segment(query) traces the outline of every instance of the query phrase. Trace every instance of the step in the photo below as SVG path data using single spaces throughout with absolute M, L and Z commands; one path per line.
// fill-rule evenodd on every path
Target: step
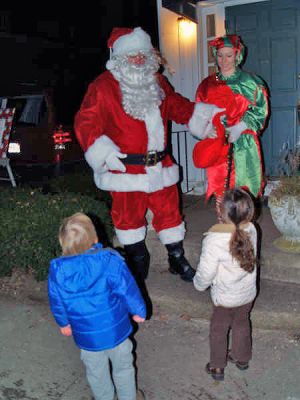
M 273 244 L 274 240 L 280 236 L 280 234 L 274 224 L 268 206 L 263 206 L 260 211 L 260 215 L 257 221 L 258 236 L 261 237 L 260 254 L 260 274 L 261 278 L 275 281 L 300 284 L 300 254 L 286 253 L 276 248 Z M 185 222 L 187 232 L 184 242 L 185 255 L 195 269 L 198 263 L 201 250 L 201 242 L 204 234 L 212 225 L 216 223 L 216 215 L 214 205 L 210 203 L 206 203 L 203 197 L 191 195 L 183 195 L 183 206 L 182 210 Z M 148 224 L 149 223 L 146 241 L 151 257 L 151 263 L 161 267 L 167 270 L 167 253 L 165 247 L 160 242 L 151 225 L 151 213 L 147 213 Z M 117 239 L 115 243 L 117 246 Z
M 171 274 L 160 265 L 158 269 L 157 265 L 152 265 L 150 271 L 149 276 L 146 282 L 148 290 L 153 306 L 154 314 L 163 319 L 171 315 L 175 315 L 187 320 L 191 319 L 195 321 L 202 319 L 210 320 L 212 305 L 209 289 L 203 292 L 199 292 L 194 288 L 193 284 L 182 281 L 179 277 Z M 299 334 L 300 318 L 300 295 L 299 297 L 300 286 L 296 284 L 278 282 L 262 279 L 260 282 L 259 292 L 251 314 L 251 319 L 253 328 L 293 331 Z
M 295 254 L 285 253 L 279 250 L 270 243 L 263 242 L 261 250 L 260 265 L 260 277 L 269 280 L 300 284 L 300 254 Z M 149 231 L 145 242 L 151 255 L 151 263 L 157 266 L 161 266 L 162 269 L 167 269 L 167 252 L 165 246 L 162 245 L 154 231 Z M 201 237 L 197 238 L 190 236 L 184 241 L 185 254 L 191 265 L 196 269 L 199 260 L 201 249 Z

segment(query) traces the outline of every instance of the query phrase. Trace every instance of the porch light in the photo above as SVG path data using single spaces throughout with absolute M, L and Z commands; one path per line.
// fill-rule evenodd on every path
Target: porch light
M 183 38 L 187 39 L 191 38 L 194 34 L 196 30 L 196 24 L 193 22 L 184 17 L 178 17 L 177 22 L 178 20 L 178 29 L 179 35 Z

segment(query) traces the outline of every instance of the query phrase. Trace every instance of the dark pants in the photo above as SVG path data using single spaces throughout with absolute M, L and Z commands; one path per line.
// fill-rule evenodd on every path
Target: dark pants
M 213 368 L 224 368 L 227 363 L 228 335 L 231 327 L 232 333 L 232 337 L 231 356 L 236 360 L 242 362 L 249 362 L 252 354 L 250 316 L 250 312 L 253 304 L 252 302 L 239 307 L 229 308 L 218 306 L 213 306 L 213 312 L 210 323 L 210 366 Z

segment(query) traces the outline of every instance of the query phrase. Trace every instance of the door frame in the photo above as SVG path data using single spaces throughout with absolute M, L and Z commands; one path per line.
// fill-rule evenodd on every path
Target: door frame
M 208 72 L 209 68 L 214 63 L 209 63 L 208 59 L 207 42 L 219 36 L 223 36 L 226 32 L 225 25 L 225 9 L 232 6 L 243 5 L 254 3 L 265 2 L 271 0 L 208 0 L 210 1 L 197 2 L 197 15 L 198 25 L 202 28 L 199 31 L 199 36 L 198 38 L 200 59 L 202 63 L 201 74 L 201 80 L 208 76 Z M 215 14 L 216 34 L 214 37 L 207 37 L 207 16 L 211 14 Z

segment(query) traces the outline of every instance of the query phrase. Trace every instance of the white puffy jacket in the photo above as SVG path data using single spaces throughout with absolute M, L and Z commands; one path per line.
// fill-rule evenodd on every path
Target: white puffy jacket
M 254 300 L 257 291 L 256 286 L 256 264 L 253 272 L 249 273 L 242 269 L 239 264 L 232 256 L 229 251 L 229 243 L 233 232 L 235 228 L 234 225 L 226 224 L 217 224 L 210 228 L 205 237 L 202 244 L 202 251 L 196 273 L 193 281 L 196 289 L 202 292 L 211 285 L 211 295 L 214 305 L 226 307 L 237 307 L 248 303 Z M 253 223 L 249 223 L 242 226 L 242 228 L 249 233 L 254 247 L 255 255 L 257 250 L 257 233 Z

